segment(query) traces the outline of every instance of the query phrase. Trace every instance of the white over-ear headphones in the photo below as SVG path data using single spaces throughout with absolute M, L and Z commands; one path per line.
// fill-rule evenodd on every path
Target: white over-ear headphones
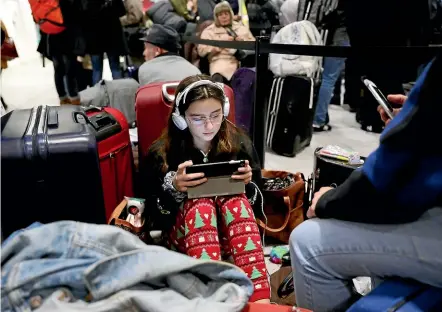
M 186 100 L 186 97 L 189 91 L 196 87 L 204 85 L 211 85 L 216 87 L 222 91 L 224 96 L 223 105 L 223 114 L 226 119 L 229 114 L 230 106 L 229 98 L 225 95 L 224 90 L 224 84 L 218 83 L 208 80 L 200 80 L 192 83 L 188 86 L 181 92 L 177 96 L 175 100 L 175 110 L 172 114 L 172 119 L 176 127 L 181 130 L 185 130 L 188 126 L 187 122 L 184 116 L 181 115 L 179 111 L 179 106 L 182 100 L 182 104 L 184 104 Z

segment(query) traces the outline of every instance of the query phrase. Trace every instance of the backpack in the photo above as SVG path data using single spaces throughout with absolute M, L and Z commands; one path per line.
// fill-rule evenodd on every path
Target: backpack
M 322 58 L 314 56 L 288 55 L 270 53 L 269 58 L 269 68 L 275 76 L 283 77 L 293 75 L 301 75 L 309 77 L 316 77 L 322 65 Z M 288 25 L 279 30 L 270 43 L 285 44 L 318 45 L 323 45 L 321 35 L 314 24 L 309 21 L 303 21 L 295 22 Z
M 39 25 L 40 29 L 43 33 L 50 34 L 57 34 L 62 32 L 65 28 L 63 25 L 63 16 L 59 4 L 59 0 L 29 0 L 29 2 L 35 23 Z

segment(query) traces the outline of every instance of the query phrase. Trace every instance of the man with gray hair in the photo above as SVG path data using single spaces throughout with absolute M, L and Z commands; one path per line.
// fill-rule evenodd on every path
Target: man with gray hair
M 155 82 L 161 82 L 180 81 L 189 76 L 201 74 L 200 70 L 195 66 L 179 55 L 178 53 L 181 48 L 179 34 L 172 27 L 154 24 L 142 39 L 145 44 L 145 49 L 143 54 L 146 61 L 139 69 L 139 81 L 141 86 Z

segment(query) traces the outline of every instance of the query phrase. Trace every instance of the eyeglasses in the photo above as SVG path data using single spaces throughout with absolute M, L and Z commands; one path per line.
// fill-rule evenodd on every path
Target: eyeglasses
M 197 116 L 190 117 L 186 117 L 187 120 L 192 124 L 196 126 L 200 126 L 205 125 L 210 119 L 210 121 L 212 125 L 216 125 L 220 124 L 223 120 L 223 116 L 220 112 L 219 114 L 208 117 L 195 117 Z

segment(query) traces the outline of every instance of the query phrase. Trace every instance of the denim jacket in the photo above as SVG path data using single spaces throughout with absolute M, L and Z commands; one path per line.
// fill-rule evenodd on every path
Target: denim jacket
M 2 267 L 1 290 L 1 301 L 2 311 L 28 311 L 37 309 L 43 311 L 167 311 L 241 311 L 253 292 L 252 283 L 240 269 L 232 265 L 220 262 L 199 260 L 156 246 L 146 245 L 130 233 L 113 226 L 88 224 L 69 221 L 62 221 L 44 225 L 35 223 L 26 229 L 15 232 L 3 242 L 1 258 Z

